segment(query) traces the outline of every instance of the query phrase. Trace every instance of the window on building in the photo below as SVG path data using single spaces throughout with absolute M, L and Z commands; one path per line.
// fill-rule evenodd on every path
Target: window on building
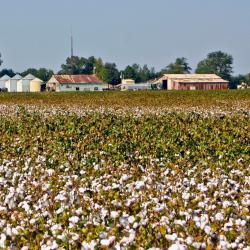
M 76 91 L 80 91 L 80 88 L 78 87 L 76 87 Z

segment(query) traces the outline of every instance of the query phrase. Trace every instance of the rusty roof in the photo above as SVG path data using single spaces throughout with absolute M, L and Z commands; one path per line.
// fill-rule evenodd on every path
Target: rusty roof
M 61 84 L 87 84 L 92 83 L 103 84 L 103 81 L 99 79 L 96 75 L 92 74 L 94 75 L 54 75 L 54 78 Z

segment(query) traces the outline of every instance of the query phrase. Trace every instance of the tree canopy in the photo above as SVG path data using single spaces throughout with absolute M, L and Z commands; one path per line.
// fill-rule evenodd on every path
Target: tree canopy
M 5 76 L 3 75 L 8 75 L 9 77 L 13 77 L 15 74 L 15 72 L 11 69 L 4 69 L 0 71 L 0 77 Z
M 116 64 L 114 63 L 105 63 L 105 64 L 102 70 L 102 77 L 101 77 L 103 81 L 110 84 L 115 85 L 119 84 L 121 80 L 120 77 L 120 73 L 116 67 Z
M 149 69 L 147 65 L 145 65 L 142 67 L 138 64 L 133 64 L 132 66 L 128 65 L 122 73 L 123 78 L 128 79 L 134 79 L 136 83 L 143 82 L 153 79 L 157 77 L 157 73 L 156 73 L 154 68 Z
M 198 63 L 197 70 L 196 68 L 196 73 L 206 74 L 213 73 L 211 74 L 216 74 L 224 79 L 229 80 L 231 79 L 231 75 L 233 71 L 232 68 L 233 61 L 233 57 L 230 55 L 221 51 L 217 51 L 208 54 L 206 59 L 205 59 Z
M 174 63 L 170 63 L 166 68 L 162 69 L 161 74 L 186 74 L 190 73 L 192 69 L 190 68 L 186 58 L 182 57 L 183 58 L 177 58 L 175 62 Z
M 88 59 L 83 57 L 73 56 L 74 57 L 69 57 L 66 59 L 66 63 L 61 65 L 61 71 L 59 71 L 59 74 L 93 74 L 94 67 L 96 59 L 93 57 L 88 58 Z
M 29 74 L 31 74 L 40 79 L 44 81 L 45 82 L 47 82 L 51 77 L 54 73 L 52 70 L 44 68 L 37 69 L 31 68 L 30 68 L 21 73 L 21 75 L 24 77 Z

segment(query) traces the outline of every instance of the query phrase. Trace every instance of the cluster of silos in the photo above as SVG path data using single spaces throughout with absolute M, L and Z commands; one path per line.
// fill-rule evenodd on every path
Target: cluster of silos
M 43 83 L 43 81 L 37 78 L 31 74 L 26 75 L 28 76 L 23 77 L 18 74 L 11 78 L 10 77 L 6 75 L 0 78 L 0 90 L 5 90 L 5 89 L 9 92 L 41 92 L 41 86 Z

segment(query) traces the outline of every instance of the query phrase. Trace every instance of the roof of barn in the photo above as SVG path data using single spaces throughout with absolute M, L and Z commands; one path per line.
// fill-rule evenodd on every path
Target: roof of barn
M 79 84 L 94 83 L 103 84 L 103 81 L 99 79 L 96 75 L 92 74 L 94 75 L 54 75 L 54 78 L 61 84 Z

